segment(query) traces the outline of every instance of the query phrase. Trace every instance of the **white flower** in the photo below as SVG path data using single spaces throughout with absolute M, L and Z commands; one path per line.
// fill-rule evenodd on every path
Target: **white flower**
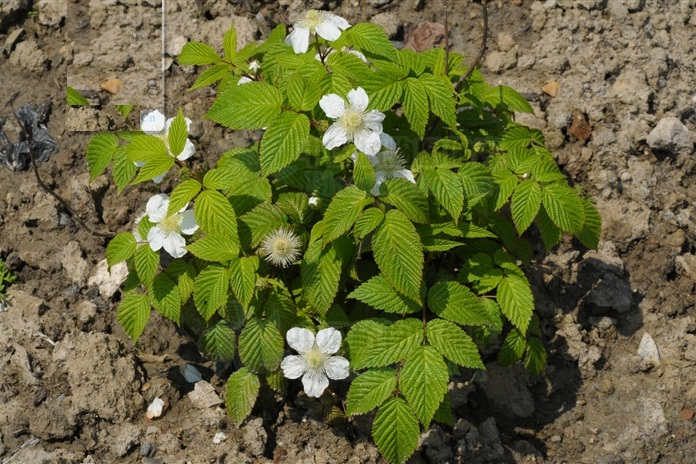
M 266 261 L 276 266 L 280 266 L 284 268 L 298 259 L 300 255 L 301 241 L 291 230 L 280 228 L 268 234 L 264 239 L 261 245 L 261 250 L 265 257 Z
M 376 155 L 382 145 L 379 135 L 382 131 L 382 125 L 385 115 L 377 110 L 366 111 L 369 101 L 367 94 L 362 87 L 350 91 L 347 96 L 349 105 L 346 109 L 345 99 L 336 94 L 329 94 L 322 97 L 319 104 L 327 116 L 335 120 L 323 136 L 323 145 L 329 150 L 353 141 L 358 149 L 368 155 Z
M 351 26 L 345 19 L 326 11 L 308 10 L 304 17 L 295 23 L 293 31 L 285 38 L 285 43 L 292 46 L 295 53 L 304 53 L 308 50 L 309 44 L 310 34 L 314 33 L 330 42 L 339 39 L 341 32 Z
M 398 177 L 406 179 L 415 184 L 415 179 L 413 173 L 409 170 L 405 168 L 405 160 L 399 151 L 393 138 L 387 134 L 383 133 L 380 136 L 382 144 L 385 150 L 380 151 L 377 155 L 368 157 L 375 171 L 376 177 L 376 181 L 374 186 L 371 191 L 373 195 L 378 196 L 380 192 L 380 187 L 382 183 L 388 179 Z
M 154 418 L 157 418 L 161 416 L 163 412 L 165 406 L 165 402 L 159 397 L 155 397 L 152 403 L 148 406 L 146 414 L 146 418 L 150 420 Z
M 291 379 L 298 379 L 301 375 L 305 393 L 311 397 L 320 397 L 329 384 L 329 379 L 338 380 L 347 378 L 349 374 L 349 361 L 342 356 L 331 356 L 339 350 L 342 338 L 340 332 L 333 328 L 321 329 L 315 337 L 307 328 L 292 328 L 287 333 L 287 341 L 291 348 L 298 352 L 300 356 L 294 355 L 286 356 L 281 364 L 284 376 Z
M 180 258 L 188 252 L 185 248 L 186 242 L 181 234 L 190 235 L 194 233 L 199 227 L 194 215 L 194 211 L 185 209 L 189 206 L 185 206 L 175 213 L 169 216 L 166 216 L 169 203 L 169 196 L 165 194 L 158 194 L 150 198 L 146 206 L 146 210 L 149 219 L 153 224 L 148 233 L 147 240 L 152 250 L 157 251 L 163 248 L 174 258 Z
M 316 196 L 313 196 L 308 199 L 308 205 L 313 208 L 319 208 L 321 202 L 321 198 L 320 198 Z
M 254 60 L 249 65 L 249 69 L 253 72 L 254 76 L 255 76 L 260 68 L 260 63 L 259 65 L 258 61 Z M 254 80 L 247 76 L 242 76 L 239 80 L 237 84 L 238 85 L 240 85 L 252 82 Z
M 168 148 L 168 153 L 173 157 L 168 145 L 168 136 L 169 130 L 174 118 L 170 118 L 165 120 L 165 116 L 157 110 L 141 113 L 141 130 L 146 134 L 155 136 L 161 139 Z M 176 158 L 181 161 L 186 160 L 195 154 L 196 150 L 192 142 L 187 138 L 184 148 L 180 154 Z M 160 183 L 166 175 L 166 172 L 152 179 L 156 183 Z M 185 118 L 187 130 L 190 130 L 190 126 L 192 122 L 189 118 Z M 135 162 L 136 166 L 140 167 L 144 165 L 144 162 Z

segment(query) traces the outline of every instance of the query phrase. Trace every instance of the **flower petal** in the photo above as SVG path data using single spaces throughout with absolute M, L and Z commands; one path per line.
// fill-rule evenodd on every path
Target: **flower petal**
M 197 231 L 199 227 L 193 210 L 185 210 L 181 215 L 180 229 L 182 234 L 191 235 Z
M 177 156 L 177 159 L 181 161 L 185 161 L 186 160 L 195 154 L 196 151 L 195 146 L 187 137 L 186 141 L 185 146 L 181 153 Z
M 316 33 L 321 37 L 331 42 L 336 40 L 340 37 L 341 31 L 338 27 L 330 22 L 323 22 L 316 26 Z
M 316 343 L 318 347 L 322 352 L 326 354 L 331 355 L 337 352 L 340 347 L 342 339 L 341 333 L 337 330 L 333 328 L 328 328 L 320 330 L 317 334 L 316 339 Z
M 157 110 L 153 110 L 146 113 L 142 113 L 140 119 L 140 126 L 141 130 L 147 134 L 154 135 L 161 133 L 165 128 L 165 117 L 162 113 Z
M 397 146 L 395 141 L 392 136 L 383 132 L 379 134 L 382 146 L 388 149 L 393 151 L 396 150 Z
M 146 205 L 146 212 L 150 221 L 153 223 L 159 223 L 165 218 L 169 203 L 169 196 L 165 194 L 160 193 L 160 194 L 155 195 L 149 199 Z
M 307 371 L 302 378 L 303 387 L 305 392 L 308 396 L 318 398 L 322 395 L 324 391 L 329 385 L 329 381 L 326 375 L 320 371 Z
M 405 169 L 401 169 L 403 170 L 397 170 L 392 173 L 393 177 L 397 177 L 406 179 L 413 183 L 416 183 L 412 171 Z
M 319 102 L 320 106 L 327 116 L 333 119 L 336 119 L 342 116 L 345 112 L 345 102 L 343 98 L 336 94 L 329 94 L 322 97 Z
M 364 112 L 368 105 L 369 99 L 365 91 L 361 86 L 356 89 L 354 89 L 348 92 L 347 99 L 350 104 L 351 108 L 356 110 L 360 112 Z
M 380 194 L 380 187 L 383 182 L 388 178 L 387 174 L 381 171 L 377 171 L 376 174 L 376 179 L 374 187 L 371 190 L 372 195 L 377 196 L 381 195 Z
M 166 175 L 168 173 L 163 173 L 151 179 L 154 183 L 159 184 L 160 184 Z
M 362 129 L 357 132 L 354 137 L 354 143 L 359 150 L 368 155 L 374 156 L 380 151 L 381 145 L 381 141 L 378 133 L 367 129 Z
M 303 328 L 293 327 L 288 331 L 286 336 L 289 346 L 299 353 L 302 354 L 308 351 L 313 347 L 315 340 L 314 334 L 307 329 Z
M 163 248 L 174 258 L 179 258 L 185 255 L 187 251 L 184 247 L 186 246 L 186 242 L 184 238 L 179 234 L 174 232 L 167 235 L 164 241 Z
M 310 30 L 306 28 L 295 26 L 294 30 L 285 38 L 285 43 L 293 46 L 293 51 L 297 54 L 304 53 L 308 50 L 309 42 Z
M 302 357 L 294 355 L 290 355 L 285 357 L 282 362 L 280 367 L 283 371 L 284 377 L 291 379 L 296 379 L 303 375 L 307 371 L 307 367 L 306 363 Z
M 163 246 L 168 235 L 158 226 L 152 226 L 148 232 L 147 238 L 150 248 L 154 251 L 160 250 Z
M 239 80 L 237 85 L 241 85 L 252 82 L 252 79 L 246 76 L 242 76 Z
M 339 380 L 347 378 L 349 375 L 349 362 L 346 358 L 339 356 L 331 356 L 324 364 L 324 371 L 328 378 L 335 380 Z
M 378 133 L 382 133 L 382 122 L 386 116 L 384 114 L 376 110 L 372 110 L 363 116 L 363 121 L 366 127 Z
M 329 150 L 342 145 L 348 142 L 348 135 L 346 131 L 339 125 L 336 123 L 329 127 L 329 129 L 325 133 L 322 140 L 324 146 Z
M 350 25 L 347 20 L 337 15 L 330 13 L 328 13 L 324 20 L 332 24 L 338 28 L 342 30 L 346 29 L 351 26 Z

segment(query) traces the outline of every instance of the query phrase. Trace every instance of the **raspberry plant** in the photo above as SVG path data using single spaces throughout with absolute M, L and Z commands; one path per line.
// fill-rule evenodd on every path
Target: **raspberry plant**
M 205 117 L 231 130 L 256 130 L 260 141 L 249 147 L 233 147 L 217 161 L 199 152 L 189 159 L 188 123 L 181 112 L 155 131 L 96 134 L 88 144 L 87 161 L 92 178 L 111 166 L 117 190 L 170 175 L 180 180 L 169 194 L 155 195 L 133 231 L 120 233 L 107 245 L 108 264 L 126 261 L 130 270 L 117 318 L 134 341 L 141 335 L 153 308 L 197 337 L 202 351 L 221 362 L 236 359 L 243 366 L 227 380 L 226 405 L 231 419 L 240 424 L 251 412 L 262 384 L 286 393 L 287 379 L 301 378 L 308 395 L 321 396 L 331 379 L 346 379 L 345 409 L 336 402 L 332 414 L 366 414 L 375 409 L 372 438 L 389 462 L 404 462 L 416 449 L 421 428 L 452 419 L 447 383 L 462 369 L 485 369 L 479 350 L 494 340 L 503 340 L 496 360 L 505 366 L 521 361 L 530 373 L 539 374 L 547 362 L 531 289 L 524 270 L 533 253 L 529 238 L 540 237 L 548 251 L 568 232 L 588 248 L 596 248 L 602 225 L 594 204 L 569 183 L 544 145 L 543 133 L 515 122 L 515 112 L 533 112 L 527 101 L 509 86 L 489 86 L 478 71 L 468 72 L 463 55 L 438 48 L 421 53 L 396 49 L 378 26 L 366 23 L 352 25 L 328 12 L 309 12 L 288 35 L 285 25 L 277 26 L 266 41 L 237 49 L 234 27 L 224 35 L 222 55 L 205 43 L 188 42 L 178 59 L 181 65 L 205 67 L 191 88 L 217 85 L 217 94 Z M 285 348 L 285 337 L 297 355 Z

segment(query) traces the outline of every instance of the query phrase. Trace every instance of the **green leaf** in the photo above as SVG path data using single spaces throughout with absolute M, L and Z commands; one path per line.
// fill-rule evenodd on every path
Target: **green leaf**
M 441 317 L 448 320 L 462 325 L 475 326 L 485 325 L 490 323 L 487 310 L 479 298 L 466 287 L 456 282 L 449 281 L 445 282 L 439 282 L 432 286 L 428 293 L 428 303 L 431 310 Z
M 561 229 L 557 227 L 549 217 L 544 207 L 542 206 L 536 218 L 541 237 L 547 251 L 551 250 L 560 240 L 563 236 Z
M 336 194 L 332 200 L 325 214 L 323 222 L 324 226 L 324 241 L 328 243 L 346 233 L 353 225 L 365 206 L 374 200 L 356 186 L 349 186 Z
M 372 242 L 374 258 L 383 276 L 399 291 L 416 302 L 420 302 L 420 291 L 424 261 L 424 257 L 419 236 L 414 226 L 403 213 L 398 210 L 389 210 L 386 215 L 384 220 L 375 233 Z
M 361 239 L 371 232 L 383 221 L 384 213 L 376 207 L 370 207 L 363 211 L 355 222 L 355 225 L 353 229 L 353 233 L 356 238 Z
M 454 89 L 450 81 L 446 77 L 440 78 L 428 73 L 421 75 L 418 79 L 425 87 L 430 105 L 431 111 L 450 127 L 454 128 L 457 127 Z
M 519 183 L 519 178 L 513 173 L 506 168 L 493 172 L 493 177 L 498 187 L 498 193 L 495 205 L 495 211 L 497 211 L 505 205 Z
M 73 88 L 67 85 L 66 100 L 66 104 L 69 106 L 88 106 L 89 102 L 82 94 Z
M 421 310 L 421 306 L 396 292 L 383 276 L 376 276 L 362 284 L 346 297 L 356 299 L 375 308 L 389 313 L 406 314 L 417 312 Z
M 423 324 L 421 320 L 413 318 L 409 318 L 398 321 L 386 329 L 378 339 L 371 340 L 371 346 L 364 357 L 359 364 L 353 359 L 353 369 L 359 369 L 369 367 L 384 367 L 408 357 L 411 352 L 423 343 Z
M 197 221 L 201 229 L 208 235 L 220 235 L 227 236 L 233 243 L 238 241 L 238 235 L 236 217 L 234 210 L 226 197 L 219 192 L 212 190 L 206 190 L 201 193 L 196 200 L 194 207 L 194 213 Z
M 177 283 L 178 288 L 182 304 L 186 303 L 192 294 L 194 289 L 194 280 L 196 276 L 196 269 L 190 264 L 181 259 L 174 259 L 164 272 Z
M 559 227 L 561 230 L 573 233 L 581 233 L 585 219 L 584 208 L 582 201 L 575 190 L 567 186 L 560 184 L 551 184 L 546 186 L 542 190 L 542 201 L 546 212 L 555 225 Z
M 369 370 L 355 378 L 352 382 L 346 398 L 346 414 L 351 415 L 367 413 L 381 404 L 389 397 L 396 387 L 397 382 L 396 371 L 391 368 L 378 368 Z
M 455 424 L 453 419 L 451 399 L 450 394 L 446 393 L 435 414 L 433 418 L 433 421 L 452 426 Z
M 259 264 L 259 260 L 258 256 L 235 258 L 231 260 L 229 269 L 231 286 L 236 297 L 245 309 L 249 304 L 254 294 L 257 272 Z
M 422 173 L 424 180 L 434 195 L 436 199 L 447 211 L 457 224 L 463 208 L 464 198 L 463 188 L 456 173 L 445 169 L 437 169 L 425 168 Z
M 244 366 L 230 376 L 227 383 L 225 399 L 225 404 L 228 415 L 232 418 L 238 427 L 251 412 L 259 394 L 260 386 L 260 381 L 257 375 Z
M 542 373 L 547 361 L 547 354 L 543 342 L 537 337 L 529 337 L 527 341 L 527 346 L 524 364 L 524 368 L 529 374 L 538 375 Z
M 223 362 L 232 360 L 235 356 L 236 336 L 234 329 L 225 321 L 221 320 L 216 323 L 205 331 L 201 336 L 199 343 L 201 350 L 209 357 L 217 361 Z
M 113 158 L 119 148 L 118 139 L 114 134 L 102 132 L 97 134 L 92 137 L 87 147 L 86 154 L 86 158 L 91 180 L 92 180 L 104 172 Z
M 175 158 L 165 155 L 149 161 L 145 163 L 145 165 L 141 167 L 136 177 L 132 183 L 137 184 L 152 179 L 168 172 L 175 163 Z
M 359 321 L 352 325 L 346 337 L 345 344 L 348 351 L 352 370 L 358 370 L 363 369 L 365 361 L 373 347 L 373 342 L 380 339 L 388 328 L 388 322 L 381 320 L 365 319 Z
M 309 138 L 310 124 L 306 115 L 290 112 L 285 112 L 270 124 L 261 141 L 260 152 L 260 159 L 262 171 L 266 176 L 281 170 L 297 159 Z
M 428 222 L 427 214 L 428 210 L 427 198 L 419 188 L 414 184 L 406 179 L 400 178 L 392 178 L 384 182 L 381 186 L 380 199 L 386 203 L 394 206 L 407 216 L 410 220 L 416 223 L 424 224 Z
M 428 95 L 425 87 L 422 82 L 415 78 L 409 77 L 405 82 L 403 105 L 404 114 L 409 123 L 412 130 L 422 139 L 424 136 L 429 114 Z
M 595 206 L 587 199 L 582 199 L 584 214 L 584 222 L 582 230 L 577 235 L 582 244 L 588 248 L 593 249 L 597 249 L 602 229 L 602 223 L 601 218 Z
M 354 47 L 360 51 L 366 52 L 392 59 L 396 59 L 396 52 L 385 32 L 377 25 L 369 23 L 359 23 L 348 29 L 345 33 L 349 41 Z
M 225 55 L 225 59 L 228 61 L 232 61 L 236 55 L 237 49 L 237 36 L 235 28 L 234 23 L 232 23 L 229 29 L 225 33 L 223 39 L 223 47 Z
M 214 315 L 217 310 L 225 305 L 228 299 L 229 279 L 229 275 L 227 271 L 224 267 L 217 265 L 210 265 L 202 270 L 195 279 L 194 288 L 194 303 L 200 315 L 207 321 Z
M 379 73 L 368 76 L 363 83 L 363 87 L 370 96 L 369 101 L 368 109 L 375 109 L 381 111 L 386 111 L 391 109 L 402 97 L 405 87 L 405 83 L 402 76 L 397 76 Z
M 180 323 L 181 303 L 181 297 L 176 282 L 165 273 L 161 273 L 155 277 L 149 291 L 153 307 L 164 316 L 178 324 Z
M 281 333 L 285 333 L 295 324 L 297 317 L 297 310 L 290 294 L 288 290 L 282 285 L 274 285 L 264 302 L 263 307 L 263 313 L 269 321 L 273 322 Z
M 136 249 L 134 261 L 136 271 L 142 283 L 149 285 L 153 280 L 159 266 L 160 256 L 158 252 L 153 251 L 149 245 L 142 245 Z
M 541 189 L 535 180 L 526 179 L 517 186 L 513 193 L 511 203 L 511 208 L 512 218 L 519 235 L 520 235 L 529 227 L 536 216 L 541 205 Z
M 119 195 L 136 173 L 137 168 L 129 158 L 125 147 L 120 147 L 116 152 L 113 163 L 113 175 L 117 188 Z
M 239 252 L 239 248 L 238 244 L 232 242 L 230 237 L 222 235 L 214 235 L 200 238 L 186 247 L 193 255 L 200 259 L 213 262 L 225 262 L 237 257 Z
M 323 248 L 322 240 L 318 240 L 310 244 L 303 258 L 301 269 L 302 286 L 304 290 L 304 295 L 309 303 L 319 314 L 324 315 L 333 302 L 338 291 L 343 262 L 345 255 L 345 239 L 337 241 Z
M 194 83 L 188 90 L 194 90 L 214 84 L 228 75 L 231 71 L 231 66 L 226 63 L 218 63 L 202 72 L 198 77 Z
M 188 136 L 188 130 L 186 122 L 181 109 L 180 108 L 177 115 L 173 120 L 168 131 L 168 141 L 170 153 L 174 156 L 179 156 L 184 149 Z
M 288 82 L 286 90 L 290 107 L 299 111 L 312 111 L 317 105 L 322 95 L 322 89 L 318 81 L 308 77 L 300 71 L 293 74 Z
M 216 63 L 220 61 L 220 58 L 213 48 L 204 43 L 198 42 L 187 42 L 178 57 L 179 63 L 185 65 L 204 65 Z
M 141 294 L 129 293 L 124 297 L 119 306 L 117 312 L 117 317 L 118 321 L 122 326 L 127 334 L 136 342 L 142 333 L 150 317 L 150 305 L 147 296 Z
M 277 328 L 273 323 L 254 317 L 247 321 L 246 325 L 242 331 L 239 338 L 239 354 L 241 359 L 245 366 L 254 371 L 260 371 L 264 369 L 270 371 L 277 369 L 283 357 L 284 345 L 283 337 Z
M 270 203 L 261 203 L 253 209 L 240 217 L 241 224 L 243 224 L 241 234 L 242 243 L 246 244 L 248 241 L 251 248 L 258 246 L 267 235 L 272 232 L 287 225 L 288 218 L 282 210 L 277 206 Z
M 391 397 L 385 401 L 376 414 L 373 424 L 372 433 L 375 443 L 382 454 L 388 461 L 398 464 L 402 464 L 411 456 L 418 446 L 420 434 L 418 420 L 404 400 L 398 397 Z
M 132 233 L 128 232 L 121 232 L 114 237 L 108 244 L 106 252 L 107 263 L 109 267 L 126 260 L 133 256 L 136 251 L 137 243 Z
M 122 117 L 125 122 L 133 109 L 135 105 L 114 105 L 116 110 Z
M 514 111 L 533 114 L 534 112 L 531 106 L 525 98 L 516 91 L 510 87 L 502 85 L 489 88 L 486 92 L 486 103 L 491 104 L 494 108 L 498 109 L 502 107 L 510 111 Z
M 526 331 L 532 316 L 534 308 L 534 300 L 532 292 L 528 282 L 523 278 L 516 275 L 508 275 L 502 279 L 498 286 L 496 297 L 502 311 L 505 316 L 524 334 Z
M 521 359 L 526 349 L 526 338 L 518 329 L 512 328 L 501 345 L 497 360 L 498 364 L 504 366 L 508 366 L 512 365 Z
M 219 95 L 217 99 L 205 116 L 211 120 L 231 129 L 261 129 L 270 125 L 281 112 L 281 107 L 283 103 L 283 96 L 278 89 L 265 82 L 251 82 L 243 85 L 235 86 Z
M 428 342 L 444 356 L 451 361 L 461 366 L 476 369 L 485 369 L 476 345 L 469 335 L 455 324 L 451 322 L 441 319 L 434 319 L 428 322 L 426 334 Z
M 458 169 L 458 174 L 463 187 L 467 205 L 471 207 L 477 204 L 486 198 L 495 194 L 496 186 L 493 177 L 489 168 L 482 164 L 477 162 L 468 162 Z
M 371 192 L 371 191 L 375 185 L 376 180 L 376 176 L 374 168 L 366 155 L 362 152 L 358 152 L 354 164 L 353 173 L 356 186 L 360 189 L 366 192 Z
M 163 159 L 165 157 L 171 158 L 168 154 L 168 150 L 164 143 L 160 138 L 150 135 L 136 135 L 126 148 L 129 159 L 133 162 L 143 162 L 147 163 Z
M 419 346 L 410 353 L 401 371 L 399 382 L 400 389 L 416 416 L 427 429 L 435 413 L 447 392 L 449 380 L 449 372 L 446 364 L 442 357 L 432 346 Z
M 169 201 L 167 213 L 167 217 L 171 216 L 179 211 L 198 195 L 201 189 L 201 184 L 196 180 L 190 179 L 182 182 L 172 191 Z

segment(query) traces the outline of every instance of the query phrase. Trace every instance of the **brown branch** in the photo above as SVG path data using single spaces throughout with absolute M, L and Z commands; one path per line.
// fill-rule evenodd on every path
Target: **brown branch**
M 449 46 L 450 48 L 449 39 L 449 27 L 447 1 L 443 0 L 444 11 L 445 23 L 444 25 L 445 29 L 445 47 L 444 51 L 445 57 L 445 76 L 449 76 Z
M 487 0 L 482 0 L 483 26 L 483 35 L 481 47 L 477 56 L 474 62 L 463 76 L 462 75 L 454 87 L 457 92 L 461 86 L 466 79 L 471 75 L 483 57 L 485 53 L 487 45 L 488 27 L 488 23 Z
M 82 221 L 77 215 L 67 202 L 44 183 L 40 176 L 32 149 L 32 140 L 15 110 L 13 104 L 13 102 L 19 94 L 15 93 L 10 99 L 7 104 L 11 109 L 16 119 L 27 142 L 31 163 L 37 182 L 41 188 L 57 200 L 69 214 L 73 220 L 79 224 L 84 229 L 93 236 L 111 238 L 116 235 L 112 233 L 104 233 L 93 230 Z

